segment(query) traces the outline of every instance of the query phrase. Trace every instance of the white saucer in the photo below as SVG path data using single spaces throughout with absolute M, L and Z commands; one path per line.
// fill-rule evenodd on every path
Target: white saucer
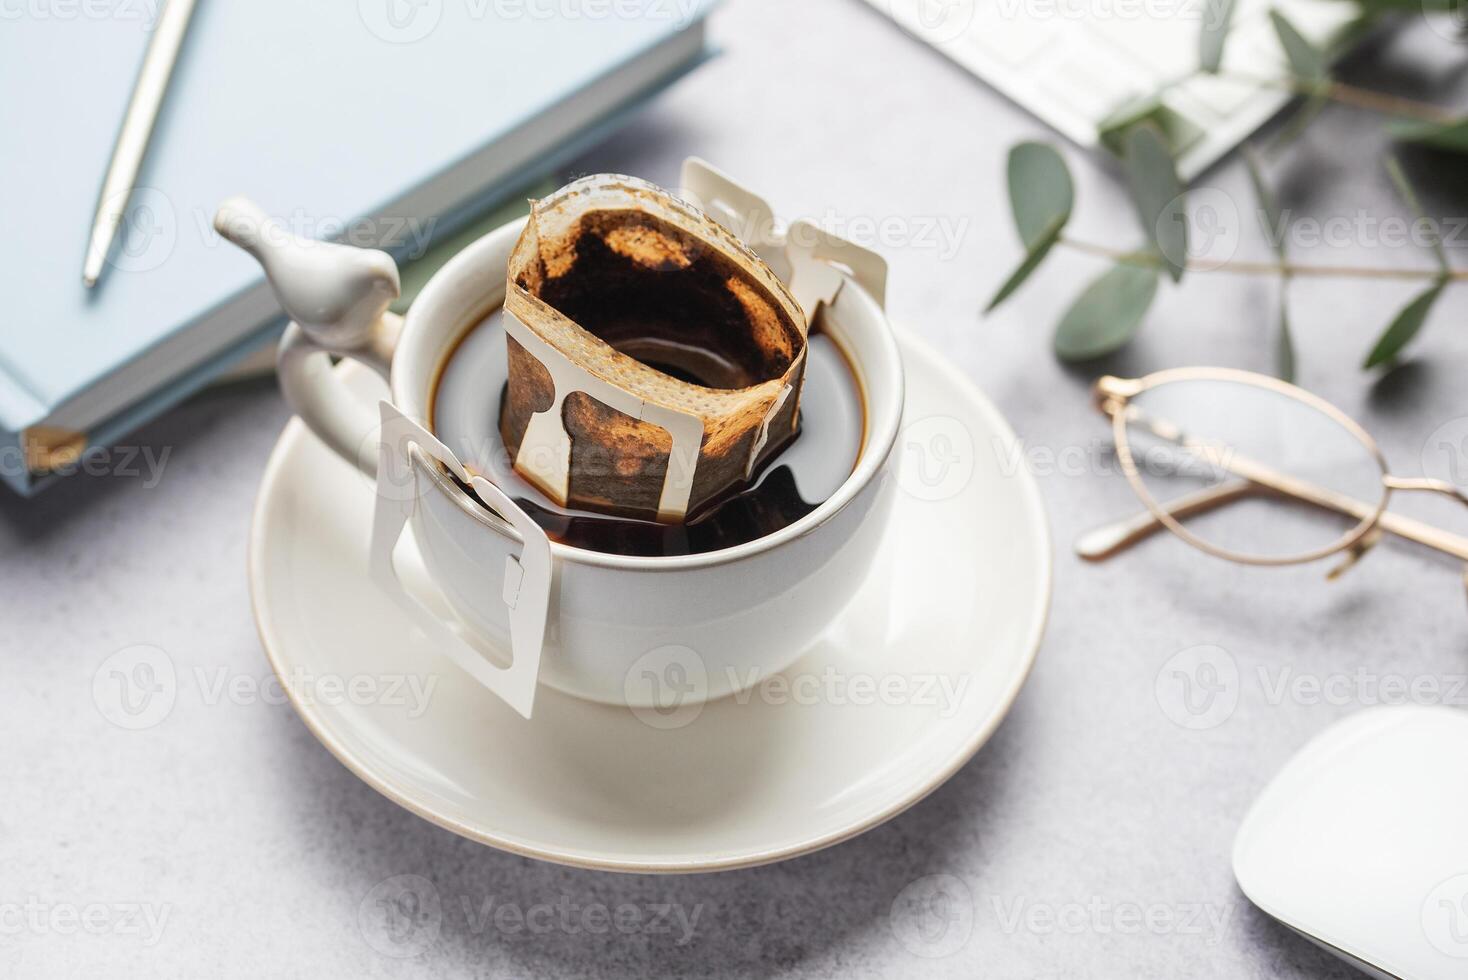
M 632 872 L 691 872 L 746 867 L 785 859 L 848 839 L 902 812 L 953 775 L 988 739 L 1015 699 L 1033 663 L 1048 610 L 1051 564 L 1048 530 L 1037 488 L 1025 467 L 1013 468 L 1015 436 L 994 407 L 931 347 L 903 334 L 909 400 L 899 445 L 902 473 L 891 526 L 869 581 L 821 640 L 784 677 L 793 683 L 704 705 L 690 720 L 687 708 L 668 728 L 656 727 L 626 709 L 595 705 L 542 688 L 533 720 L 527 722 L 437 654 L 390 602 L 377 598 L 365 576 L 374 487 L 292 419 L 271 456 L 257 502 L 250 541 L 249 576 L 257 623 L 266 653 L 305 723 L 335 756 L 372 787 L 416 814 L 471 839 L 527 856 L 577 866 Z M 343 363 L 353 385 L 375 401 L 381 383 L 365 370 Z M 403 676 L 436 685 L 425 700 L 393 686 Z M 361 695 L 341 695 L 327 682 L 359 679 Z

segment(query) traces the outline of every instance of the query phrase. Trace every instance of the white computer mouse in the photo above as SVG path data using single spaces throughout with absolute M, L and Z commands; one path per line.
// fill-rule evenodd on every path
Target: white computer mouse
M 1234 874 L 1242 890 L 1260 909 L 1371 976 L 1407 980 L 1465 980 L 1468 976 L 1468 713 L 1447 707 L 1396 706 L 1366 709 L 1331 727 L 1304 747 L 1268 785 L 1243 820 L 1233 851 Z

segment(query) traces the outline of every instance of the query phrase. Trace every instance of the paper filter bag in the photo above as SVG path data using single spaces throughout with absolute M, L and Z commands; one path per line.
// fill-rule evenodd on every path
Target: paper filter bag
M 755 254 L 702 212 L 651 184 L 631 177 L 604 174 L 576 181 L 537 203 L 509 261 L 506 303 L 508 389 L 499 421 L 517 471 L 559 505 L 677 524 L 743 481 L 796 434 L 807 347 L 807 318 L 784 284 Z

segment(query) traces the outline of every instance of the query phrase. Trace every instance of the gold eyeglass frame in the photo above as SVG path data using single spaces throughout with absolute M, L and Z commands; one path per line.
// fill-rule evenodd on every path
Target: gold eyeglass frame
M 1086 560 L 1102 561 L 1164 527 L 1200 551 L 1241 564 L 1274 567 L 1308 563 L 1346 552 L 1347 561 L 1331 575 L 1339 574 L 1360 558 L 1388 531 L 1468 562 L 1468 539 L 1387 510 L 1394 491 L 1424 491 L 1448 496 L 1468 506 L 1468 496 L 1451 483 L 1442 480 L 1394 477 L 1377 443 L 1366 430 L 1337 407 L 1310 392 L 1273 377 L 1232 368 L 1198 367 L 1163 370 L 1135 380 L 1104 376 L 1092 386 L 1096 408 L 1110 418 L 1121 469 L 1148 512 L 1144 515 L 1109 524 L 1080 537 L 1075 550 Z M 1165 419 L 1146 419 L 1145 424 L 1160 438 L 1211 458 L 1214 465 L 1238 478 L 1165 503 L 1157 501 L 1143 481 L 1130 444 L 1128 426 L 1143 420 L 1133 401 L 1144 392 L 1165 385 L 1192 381 L 1215 381 L 1242 384 L 1291 398 L 1317 411 L 1349 432 L 1373 458 L 1381 473 L 1382 495 L 1374 504 L 1308 482 L 1239 455 L 1229 448 L 1196 440 Z M 1271 556 L 1246 554 L 1215 545 L 1190 532 L 1180 520 L 1262 491 L 1357 518 L 1358 524 L 1330 545 L 1297 555 Z

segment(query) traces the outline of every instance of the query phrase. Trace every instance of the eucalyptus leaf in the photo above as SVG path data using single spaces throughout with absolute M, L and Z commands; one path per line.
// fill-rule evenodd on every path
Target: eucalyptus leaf
M 1057 327 L 1054 344 L 1057 355 L 1064 361 L 1082 361 L 1104 356 L 1124 346 L 1138 329 L 1157 292 L 1160 276 L 1155 268 L 1145 265 L 1120 262 L 1091 283 L 1066 311 Z
M 1126 139 L 1131 129 L 1142 122 L 1152 123 L 1162 131 L 1170 148 L 1175 152 L 1194 143 L 1204 132 L 1198 125 L 1164 104 L 1159 91 L 1155 90 L 1147 94 L 1129 98 L 1105 116 L 1097 125 L 1099 142 L 1119 158 L 1125 157 Z
M 1447 279 L 1439 279 L 1425 292 L 1419 295 L 1400 312 L 1384 332 L 1362 366 L 1368 369 L 1390 363 L 1396 360 L 1403 348 L 1412 340 L 1422 327 L 1433 306 L 1447 285 Z
M 1294 75 L 1298 78 L 1308 82 L 1321 82 L 1327 77 L 1327 63 L 1324 53 L 1309 42 L 1288 19 L 1276 9 L 1271 9 L 1269 15 L 1276 34 Z
M 1023 244 L 1032 251 L 1046 234 L 1057 235 L 1069 219 L 1074 203 L 1074 185 L 1067 166 L 1060 154 L 1052 145 L 1038 142 L 1023 142 L 1013 147 L 1008 154 L 1007 172 L 1010 201 L 1016 227 Z M 1058 222 L 1058 226 L 1052 234 L 1050 227 Z
M 1283 381 L 1294 382 L 1297 364 L 1296 350 L 1289 319 L 1286 290 L 1287 284 L 1281 283 L 1278 329 L 1276 340 L 1276 356 L 1277 374 Z
M 1145 94 L 1128 98 L 1104 117 L 1097 125 L 1099 137 L 1119 156 L 1124 152 L 1124 138 L 1127 132 L 1133 125 L 1152 117 L 1163 109 L 1160 92 L 1152 91 Z
M 1277 202 L 1264 177 L 1258 155 L 1251 145 L 1244 148 L 1244 158 L 1251 183 L 1258 205 L 1267 225 L 1266 238 L 1281 263 L 1287 261 L 1287 234 L 1279 213 Z
M 1225 45 L 1232 21 L 1236 5 L 1236 0 L 1206 0 L 1204 7 L 1202 26 L 1200 37 L 1200 67 L 1204 72 L 1215 73 L 1220 69 Z
M 1389 126 L 1387 131 L 1394 139 L 1405 142 L 1409 142 L 1458 153 L 1468 153 L 1468 117 L 1450 122 L 1442 123 L 1411 121 L 1400 121 Z
M 1149 122 L 1143 122 L 1128 131 L 1123 162 L 1128 176 L 1132 195 L 1143 230 L 1167 268 L 1174 282 L 1181 281 L 1188 257 L 1188 220 L 1185 191 L 1176 171 L 1176 167 L 1162 131 Z
M 1063 227 L 1063 218 L 1057 216 L 1041 233 L 1037 241 L 1027 249 L 1027 253 L 1020 265 L 1005 282 L 984 310 L 986 315 L 1003 302 L 1026 281 L 1058 241 Z
M 1329 98 L 1321 92 L 1313 92 L 1306 100 L 1295 109 L 1281 126 L 1271 141 L 1269 147 L 1270 153 L 1277 153 L 1301 135 L 1311 123 L 1329 103 Z
M 1388 156 L 1386 162 L 1387 171 L 1402 199 L 1413 212 L 1418 222 L 1428 229 L 1429 243 L 1440 269 L 1445 275 L 1452 271 L 1435 222 L 1427 219 L 1415 189 L 1395 156 Z
M 1298 137 L 1325 107 L 1329 100 L 1325 91 L 1328 81 L 1328 58 L 1326 53 L 1312 45 L 1279 10 L 1270 9 L 1270 17 L 1277 37 L 1289 63 L 1291 72 L 1295 79 L 1307 87 L 1308 99 L 1294 111 L 1271 142 L 1271 150 L 1277 152 Z
M 1259 210 L 1266 224 L 1265 235 L 1281 265 L 1278 319 L 1275 347 L 1276 372 L 1285 381 L 1294 381 L 1297 363 L 1295 346 L 1289 319 L 1288 304 L 1289 272 L 1284 267 L 1287 260 L 1287 234 L 1274 196 L 1265 179 L 1258 155 L 1252 146 L 1246 145 L 1243 150 L 1246 167 Z

